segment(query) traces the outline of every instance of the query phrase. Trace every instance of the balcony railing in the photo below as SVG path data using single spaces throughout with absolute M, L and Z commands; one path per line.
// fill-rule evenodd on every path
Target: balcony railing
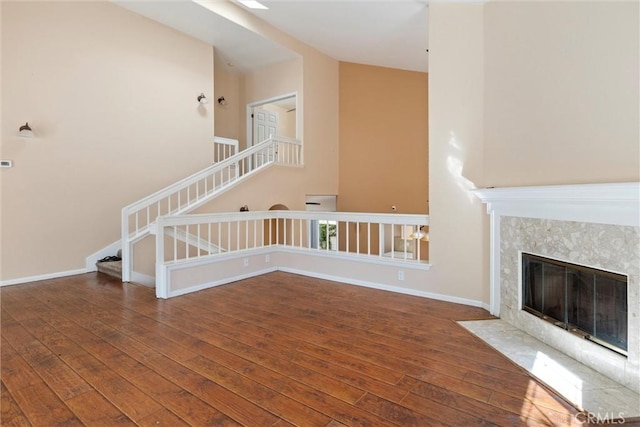
M 194 215 L 178 215 L 159 217 L 157 221 L 157 233 L 166 237 L 156 239 L 156 288 L 159 296 L 168 297 L 164 275 L 165 267 L 192 263 L 199 265 L 206 261 L 216 262 L 216 258 L 258 250 L 270 249 L 299 252 L 325 256 L 363 260 L 381 263 L 428 264 L 427 242 L 420 238 L 419 231 L 428 225 L 428 215 L 381 214 L 292 211 L 262 211 L 258 212 L 240 212 Z M 181 239 L 176 236 L 191 236 Z

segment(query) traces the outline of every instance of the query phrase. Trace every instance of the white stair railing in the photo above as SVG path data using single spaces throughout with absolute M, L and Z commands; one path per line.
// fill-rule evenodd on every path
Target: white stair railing
M 234 139 L 225 138 L 221 137 L 214 137 L 213 159 L 213 163 L 218 163 L 238 153 L 239 152 L 238 141 Z
M 276 136 L 272 136 L 267 139 L 220 162 L 214 164 L 195 174 L 181 180 L 122 209 L 122 228 L 121 232 L 122 252 L 122 278 L 125 282 L 130 281 L 131 273 L 133 244 L 150 234 L 158 216 L 185 214 L 207 203 L 222 193 L 228 190 L 246 178 L 272 165 L 303 166 L 302 143 L 295 139 Z

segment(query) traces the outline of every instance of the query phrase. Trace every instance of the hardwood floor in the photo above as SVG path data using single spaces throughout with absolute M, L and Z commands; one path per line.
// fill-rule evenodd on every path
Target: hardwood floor
M 33 426 L 75 425 L 208 426 L 361 426 L 582 425 L 575 409 L 454 321 L 486 318 L 490 315 L 482 309 L 336 283 L 278 272 L 167 300 L 156 300 L 153 289 L 133 284 L 122 284 L 116 279 L 97 273 L 1 288 L 1 424 Z

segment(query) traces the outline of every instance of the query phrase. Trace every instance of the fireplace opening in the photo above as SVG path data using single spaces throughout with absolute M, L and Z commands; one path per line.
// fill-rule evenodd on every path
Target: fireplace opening
M 627 352 L 627 276 L 602 270 L 560 261 L 522 252 L 522 309 L 569 331 L 626 356 Z

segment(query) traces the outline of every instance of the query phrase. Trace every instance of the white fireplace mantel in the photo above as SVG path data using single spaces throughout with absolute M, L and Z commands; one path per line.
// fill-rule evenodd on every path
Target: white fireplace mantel
M 487 204 L 487 209 L 490 214 L 494 212 L 502 216 L 509 216 L 539 218 L 620 225 L 640 226 L 640 182 L 617 183 L 524 187 L 489 188 L 485 189 L 471 190 L 482 202 Z
M 490 215 L 490 268 L 490 313 L 499 317 L 500 307 L 500 218 L 504 216 L 535 218 L 592 223 L 634 226 L 640 226 L 640 182 L 630 182 L 626 183 L 613 183 L 570 185 L 491 188 L 471 190 L 482 202 L 487 204 L 487 211 Z

